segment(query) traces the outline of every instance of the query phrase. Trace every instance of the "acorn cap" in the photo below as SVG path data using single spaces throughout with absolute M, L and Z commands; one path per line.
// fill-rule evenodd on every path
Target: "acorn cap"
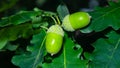
M 70 15 L 66 15 L 64 19 L 63 20 L 62 26 L 65 30 L 69 31 L 73 32 L 71 31 L 75 31 L 75 30 L 71 25 L 69 18 Z
M 48 29 L 47 33 L 49 33 L 49 32 L 58 34 L 62 36 L 64 36 L 64 32 L 62 28 L 58 25 L 53 25 Z

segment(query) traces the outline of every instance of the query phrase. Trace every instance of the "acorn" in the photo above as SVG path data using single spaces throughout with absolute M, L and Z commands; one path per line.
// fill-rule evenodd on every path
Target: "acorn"
M 66 15 L 63 20 L 62 27 L 67 31 L 71 31 L 71 32 L 76 30 L 77 29 L 83 28 L 83 27 L 87 26 L 90 22 L 90 20 L 91 16 L 86 12 L 78 12 L 74 13 L 70 15 Z
M 47 52 L 51 54 L 52 55 L 57 54 L 61 49 L 63 41 L 64 33 L 63 29 L 58 25 L 52 25 L 48 30 L 47 32 L 46 39 L 45 43 Z

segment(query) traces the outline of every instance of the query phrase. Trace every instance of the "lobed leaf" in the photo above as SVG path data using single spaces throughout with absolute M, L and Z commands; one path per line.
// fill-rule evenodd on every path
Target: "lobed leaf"
M 90 13 L 91 17 L 92 16 L 91 24 L 90 22 L 89 26 L 81 30 L 82 31 L 86 32 L 85 31 L 91 32 L 92 31 L 97 31 L 95 32 L 101 31 L 109 27 L 111 27 L 116 30 L 118 30 L 120 27 L 119 23 L 120 25 L 120 19 L 119 21 L 120 17 L 120 13 L 119 15 L 120 9 L 120 3 L 111 3 L 111 5 L 107 7 L 96 9 L 95 11 L 91 12 Z
M 69 11 L 66 5 L 64 4 L 60 4 L 57 8 L 57 12 L 61 20 L 62 21 L 65 16 L 69 14 Z
M 119 68 L 120 64 L 120 57 L 119 59 L 120 53 L 120 35 L 113 31 L 112 31 L 106 36 L 109 38 L 103 39 L 105 38 L 98 39 L 93 45 L 95 48 L 94 52 L 88 57 L 89 56 L 85 56 L 91 60 L 91 62 L 89 64 L 89 68 Z
M 17 25 L 23 23 L 25 23 L 32 20 L 32 17 L 34 17 L 41 14 L 41 11 L 20 11 L 20 12 L 16 14 L 9 17 L 5 17 L 0 20 L 0 27 L 2 27 L 10 25 Z
M 24 24 L 23 24 L 15 26 L 11 26 L 3 28 L 0 30 L 0 49 L 4 48 L 6 44 L 10 41 L 13 41 L 20 37 L 26 38 L 27 37 L 31 36 L 33 33 L 32 25 L 28 23 Z
M 44 30 L 42 31 L 38 34 L 34 35 L 31 41 L 31 45 L 27 47 L 27 49 L 30 53 L 31 54 L 26 54 L 26 53 L 19 55 L 17 55 L 13 56 L 12 61 L 12 63 L 20 67 L 21 68 L 36 68 L 40 66 L 41 66 L 42 62 L 43 62 L 43 58 L 45 54 L 45 49 L 44 45 L 45 37 L 45 31 Z

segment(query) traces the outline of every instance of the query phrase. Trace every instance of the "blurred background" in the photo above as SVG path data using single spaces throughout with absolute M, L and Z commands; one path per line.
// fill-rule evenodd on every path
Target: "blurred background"
M 99 6 L 103 7 L 101 6 L 106 6 L 108 4 L 107 1 L 108 0 L 74 0 L 76 1 L 72 0 L 0 0 L 0 18 L 4 16 L 8 16 L 13 14 L 21 10 L 26 10 L 30 11 L 28 10 L 33 10 L 33 8 L 37 7 L 44 10 L 56 12 L 56 9 L 58 5 L 62 3 L 66 4 L 69 9 L 69 10 L 71 13 L 81 10 L 87 11 L 91 11 L 94 7 Z

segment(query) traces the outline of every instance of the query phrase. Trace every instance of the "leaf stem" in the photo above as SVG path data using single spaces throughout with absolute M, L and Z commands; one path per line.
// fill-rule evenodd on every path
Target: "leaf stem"
M 108 66 L 110 62 L 114 55 L 115 51 L 118 47 L 120 43 L 120 37 L 116 44 L 110 57 L 110 59 L 105 68 L 108 68 Z

